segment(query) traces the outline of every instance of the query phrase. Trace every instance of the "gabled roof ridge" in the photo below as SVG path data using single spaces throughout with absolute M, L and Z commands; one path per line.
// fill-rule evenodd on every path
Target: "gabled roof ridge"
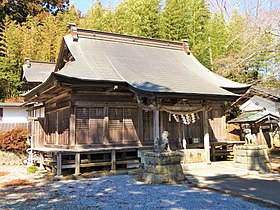
M 148 46 L 161 47 L 172 49 L 184 50 L 188 53 L 190 53 L 188 42 L 187 40 L 182 40 L 181 42 L 177 41 L 163 40 L 162 39 L 150 38 L 143 37 L 124 34 L 115 33 L 111 32 L 107 32 L 82 28 L 78 28 L 74 25 L 69 25 L 70 31 L 71 36 L 72 34 L 73 40 L 74 41 L 78 41 L 80 37 L 85 38 L 90 38 L 103 40 L 120 42 L 124 42 L 134 44 L 139 44 Z
M 24 59 L 27 61 L 28 59 L 29 62 L 36 63 L 50 64 L 56 64 L 56 62 L 47 61 L 33 60 L 28 58 Z
M 269 98 L 273 100 L 278 100 L 276 99 L 280 100 L 280 89 L 276 88 L 267 87 L 263 86 L 253 86 L 251 90 L 252 91 L 258 95 L 261 96 L 265 96 L 263 97 Z M 276 91 L 279 90 L 278 94 L 270 91 Z M 259 93 L 261 94 L 258 94 Z M 266 95 L 263 95 L 264 94 Z

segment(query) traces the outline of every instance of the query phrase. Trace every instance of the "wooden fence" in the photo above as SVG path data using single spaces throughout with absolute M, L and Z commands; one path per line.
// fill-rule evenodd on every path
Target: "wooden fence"
M 0 131 L 6 131 L 11 130 L 17 127 L 23 127 L 28 129 L 28 123 L 0 123 Z

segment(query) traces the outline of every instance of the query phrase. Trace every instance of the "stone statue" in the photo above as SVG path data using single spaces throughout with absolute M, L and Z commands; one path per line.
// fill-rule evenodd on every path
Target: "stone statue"
M 169 144 L 168 135 L 169 135 L 168 131 L 163 131 L 162 136 L 161 134 L 161 139 L 156 139 L 155 143 L 154 144 L 155 152 L 160 152 L 158 153 L 165 152 L 170 152 L 171 150 Z
M 245 134 L 245 140 L 246 144 L 255 144 L 256 142 L 256 138 L 255 134 L 253 134 L 251 133 L 251 129 L 246 129 L 244 130 Z

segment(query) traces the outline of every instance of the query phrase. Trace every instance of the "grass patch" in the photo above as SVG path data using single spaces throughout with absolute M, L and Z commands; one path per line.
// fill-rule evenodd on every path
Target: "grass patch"
M 14 180 L 2 183 L 2 186 L 6 187 L 21 186 L 28 185 L 32 185 L 32 182 L 28 181 L 30 180 L 22 179 L 16 179 L 18 180 Z
M 0 176 L 5 176 L 9 174 L 8 172 L 1 172 L 0 170 Z
M 35 166 L 31 166 L 27 168 L 27 172 L 30 173 L 36 173 L 38 170 L 39 169 Z

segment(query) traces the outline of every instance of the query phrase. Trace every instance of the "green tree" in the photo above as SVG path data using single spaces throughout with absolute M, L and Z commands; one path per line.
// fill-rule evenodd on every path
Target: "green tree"
M 118 33 L 126 34 L 144 37 L 157 38 L 159 37 L 159 29 L 160 7 L 160 0 L 125 0 L 118 5 L 115 11 L 115 20 L 118 20 L 114 23 L 116 24 L 115 28 Z
M 205 65 L 209 67 L 210 66 L 208 44 L 208 37 L 207 28 L 211 15 L 210 11 L 207 4 L 206 4 L 205 0 L 167 0 L 163 12 L 162 10 L 161 21 L 160 20 L 161 25 L 160 30 L 161 38 L 170 40 L 174 40 L 179 41 L 182 39 L 188 39 L 191 47 L 192 53 Z
M 9 16 L 12 20 L 16 20 L 17 22 L 21 23 L 26 21 L 28 16 L 36 16 L 40 14 L 44 14 L 49 12 L 53 14 L 57 14 L 58 11 L 65 11 L 69 5 L 69 0 L 35 0 L 37 1 L 31 0 L 22 0 L 18 1 L 12 0 L 6 0 L 1 2 L 0 5 L 0 23 L 4 20 L 6 16 Z
M 86 16 L 82 19 L 81 20 L 79 26 L 84 28 L 97 30 L 113 32 L 114 31 L 113 27 L 114 21 L 114 13 L 108 8 L 103 7 L 101 3 L 97 0 L 89 10 Z
M 21 43 L 22 33 L 20 29 L 19 25 L 17 25 L 15 21 L 12 21 L 7 18 L 4 23 L 3 28 L 4 30 L 0 32 L 0 54 L 3 56 L 0 56 L 0 100 L 6 97 L 15 97 L 18 93 L 18 89 L 20 85 L 20 77 L 19 79 L 20 72 L 19 67 L 21 64 L 20 60 L 21 56 Z

